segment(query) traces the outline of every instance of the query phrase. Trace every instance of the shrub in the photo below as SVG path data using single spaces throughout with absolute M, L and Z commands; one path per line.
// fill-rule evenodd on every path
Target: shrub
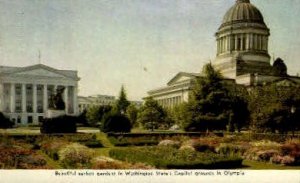
M 189 140 L 183 143 L 186 145 L 193 147 L 196 151 L 200 152 L 211 151 L 209 152 L 214 152 L 215 150 L 215 143 L 212 141 L 201 139 L 193 139 Z
M 231 156 L 237 156 L 235 155 L 241 156 L 245 153 L 246 149 L 247 148 L 240 145 L 226 144 L 221 144 L 220 146 L 216 148 L 216 152 L 222 155 Z
M 93 161 L 92 169 L 150 169 L 154 168 L 150 166 L 143 163 L 139 163 L 133 164 L 125 162 L 124 162 L 107 157 L 103 156 L 99 156 L 101 157 L 96 157 Z
M 103 156 L 101 156 L 96 158 L 95 158 L 93 162 L 92 169 L 124 169 L 128 168 L 128 165 L 124 163 L 123 163 L 120 161 L 114 160 L 114 159 Z
M 43 156 L 35 154 L 30 154 L 32 155 L 21 157 L 19 160 L 19 167 L 17 168 L 26 169 L 47 169 L 51 167 L 47 166 L 47 162 Z
M 295 165 L 295 158 L 294 158 L 290 156 L 285 156 L 275 155 L 277 156 L 273 156 L 270 160 L 271 163 L 279 164 L 288 165 Z
M 175 148 L 179 148 L 180 146 L 180 142 L 178 141 L 168 140 L 164 140 L 160 142 L 159 142 L 158 146 L 166 146 Z
M 253 147 L 256 147 L 261 150 L 277 149 L 280 149 L 281 145 L 280 143 L 279 145 L 279 143 L 267 140 L 260 140 L 262 141 L 258 141 L 250 143 Z
M 131 124 L 129 119 L 124 115 L 120 114 L 114 114 L 112 113 L 104 117 L 104 119 L 101 125 L 101 131 L 105 133 L 110 132 L 130 132 L 131 128 Z
M 289 142 L 288 142 L 282 145 L 281 150 L 281 151 L 284 156 L 288 156 L 294 158 L 294 164 L 299 165 L 300 163 L 300 143 L 295 141 L 291 141 Z
M 71 143 L 69 142 L 64 140 L 60 140 L 56 138 L 52 138 L 52 139 L 45 140 L 41 145 L 41 149 L 50 157 L 55 160 L 58 160 L 59 158 L 58 151 L 69 144 Z
M 58 153 L 60 162 L 64 168 L 88 168 L 90 167 L 92 158 L 94 154 L 93 155 L 93 151 L 92 151 L 87 147 L 77 143 L 73 143 L 69 145 L 68 145 L 60 150 L 59 151 Z
M 3 113 L 1 111 L 0 114 L 0 128 L 7 129 L 7 128 L 11 128 L 15 125 L 14 124 L 12 121 L 11 122 L 9 118 L 5 117 Z
M 237 157 L 227 157 L 212 153 L 203 153 L 186 151 L 178 150 L 174 148 L 168 147 L 137 147 L 133 148 L 112 149 L 110 152 L 110 156 L 117 159 L 122 160 L 126 160 L 133 163 L 142 162 L 149 164 L 158 168 L 168 168 L 173 169 L 171 168 L 182 169 L 197 169 L 202 168 L 206 169 L 225 168 L 232 168 L 241 166 L 242 159 Z
M 20 146 L 19 143 L 14 143 L 19 145 L 17 145 L 3 144 L 4 143 L 0 144 L 0 165 L 5 169 L 39 169 L 52 168 L 47 165 L 47 162 L 43 156 L 36 154 L 36 152 L 25 148 L 27 146 Z
M 258 161 L 262 161 L 266 162 L 270 161 L 270 159 L 274 156 L 278 155 L 279 153 L 279 151 L 277 150 L 266 150 L 264 151 L 259 151 L 255 154 L 257 154 L 257 159 Z
M 127 137 L 120 136 L 116 137 L 108 137 L 108 138 L 112 144 L 114 144 L 116 146 L 137 146 L 152 145 L 156 145 L 160 142 L 154 137 Z
M 196 151 L 195 148 L 189 145 L 184 145 L 180 147 L 179 150 L 184 151 Z
M 40 129 L 41 133 L 51 134 L 52 133 L 76 133 L 77 130 L 76 123 L 78 119 L 78 117 L 68 116 L 64 115 L 66 116 L 62 116 L 54 118 L 47 118 L 43 121 Z

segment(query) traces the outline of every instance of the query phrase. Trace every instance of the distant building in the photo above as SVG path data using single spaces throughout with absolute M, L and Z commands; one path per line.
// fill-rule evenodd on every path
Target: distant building
M 135 105 L 135 107 L 139 109 L 141 106 L 142 108 L 143 102 L 144 101 L 130 101 L 131 104 Z
M 116 101 L 115 96 L 105 95 L 92 95 L 87 97 L 79 96 L 79 112 L 81 113 L 89 108 L 93 106 L 98 106 L 113 105 L 115 102 Z
M 272 66 L 270 63 L 270 57 L 268 51 L 268 46 L 270 31 L 264 21 L 264 19 L 261 13 L 255 6 L 250 3 L 250 0 L 236 0 L 236 2 L 227 12 L 223 18 L 221 25 L 216 33 L 217 49 L 216 59 L 212 63 L 215 68 L 220 71 L 227 81 L 233 82 L 233 83 L 250 87 L 272 83 L 285 86 L 300 85 L 300 77 L 296 76 L 289 76 L 287 73 L 287 68 L 283 60 L 279 59 L 275 60 Z M 180 72 L 168 83 L 166 87 L 155 89 L 148 92 L 148 97 L 152 97 L 160 103 L 164 107 L 173 107 L 183 102 L 187 102 L 196 77 L 201 77 L 199 73 L 188 73 Z
M 81 113 L 89 108 L 93 106 L 102 106 L 111 105 L 115 104 L 116 100 L 117 100 L 115 96 L 105 95 L 92 95 L 87 97 L 81 96 L 77 97 L 79 98 L 79 112 Z M 129 101 L 132 103 L 138 108 L 139 108 L 142 106 L 143 102 L 141 101 Z
M 38 124 L 45 116 L 48 106 L 49 97 L 56 92 L 56 88 L 65 87 L 63 98 L 66 105 L 66 114 L 71 115 L 78 115 L 78 101 L 77 97 L 79 77 L 77 75 L 77 71 L 67 70 L 59 70 L 40 64 L 26 67 L 14 67 L 0 66 L 0 111 L 2 112 L 18 125 Z

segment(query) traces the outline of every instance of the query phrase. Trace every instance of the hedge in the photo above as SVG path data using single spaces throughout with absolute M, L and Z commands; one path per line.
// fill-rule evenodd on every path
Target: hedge
M 228 157 L 212 153 L 203 153 L 191 151 L 187 151 L 179 150 L 173 148 L 167 147 L 136 147 L 132 148 L 128 147 L 126 148 L 120 148 L 112 149 L 109 153 L 111 157 L 117 159 L 134 163 L 142 162 L 154 166 L 158 168 L 177 169 L 222 169 L 237 168 L 242 166 L 242 159 L 239 157 Z

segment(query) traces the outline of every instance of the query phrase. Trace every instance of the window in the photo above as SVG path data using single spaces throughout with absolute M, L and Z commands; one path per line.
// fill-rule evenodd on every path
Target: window
M 237 41 L 237 50 L 241 50 L 241 38 L 238 38 Z
M 33 121 L 33 117 L 32 116 L 28 116 L 28 123 L 32 123 Z
M 19 115 L 17 118 L 17 123 L 21 123 L 21 117 Z
M 38 116 L 38 120 L 39 122 L 43 122 L 44 118 L 43 116 Z

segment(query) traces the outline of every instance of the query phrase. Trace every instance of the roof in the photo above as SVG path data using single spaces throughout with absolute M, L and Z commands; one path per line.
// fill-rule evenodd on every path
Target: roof
M 258 23 L 263 24 L 265 25 L 263 16 L 262 15 L 259 9 L 254 6 L 254 5 L 250 3 L 250 0 L 237 0 L 235 4 L 228 10 L 223 19 L 223 21 L 221 27 L 226 25 L 230 23 L 230 24 L 243 22 L 252 23 Z
M 35 64 L 37 65 L 33 65 L 24 67 L 18 67 L 4 66 L 0 66 L 0 75 L 12 74 L 20 72 L 28 71 L 36 69 L 44 69 L 52 72 L 55 73 L 62 75 L 66 77 L 79 80 L 79 78 L 77 75 L 77 71 L 73 70 L 60 70 L 41 64 Z
M 187 77 L 191 79 L 196 78 L 194 77 L 199 77 L 202 75 L 199 73 L 190 73 L 184 72 L 180 72 L 174 76 L 167 84 L 168 85 L 170 85 L 179 78 L 183 76 Z

